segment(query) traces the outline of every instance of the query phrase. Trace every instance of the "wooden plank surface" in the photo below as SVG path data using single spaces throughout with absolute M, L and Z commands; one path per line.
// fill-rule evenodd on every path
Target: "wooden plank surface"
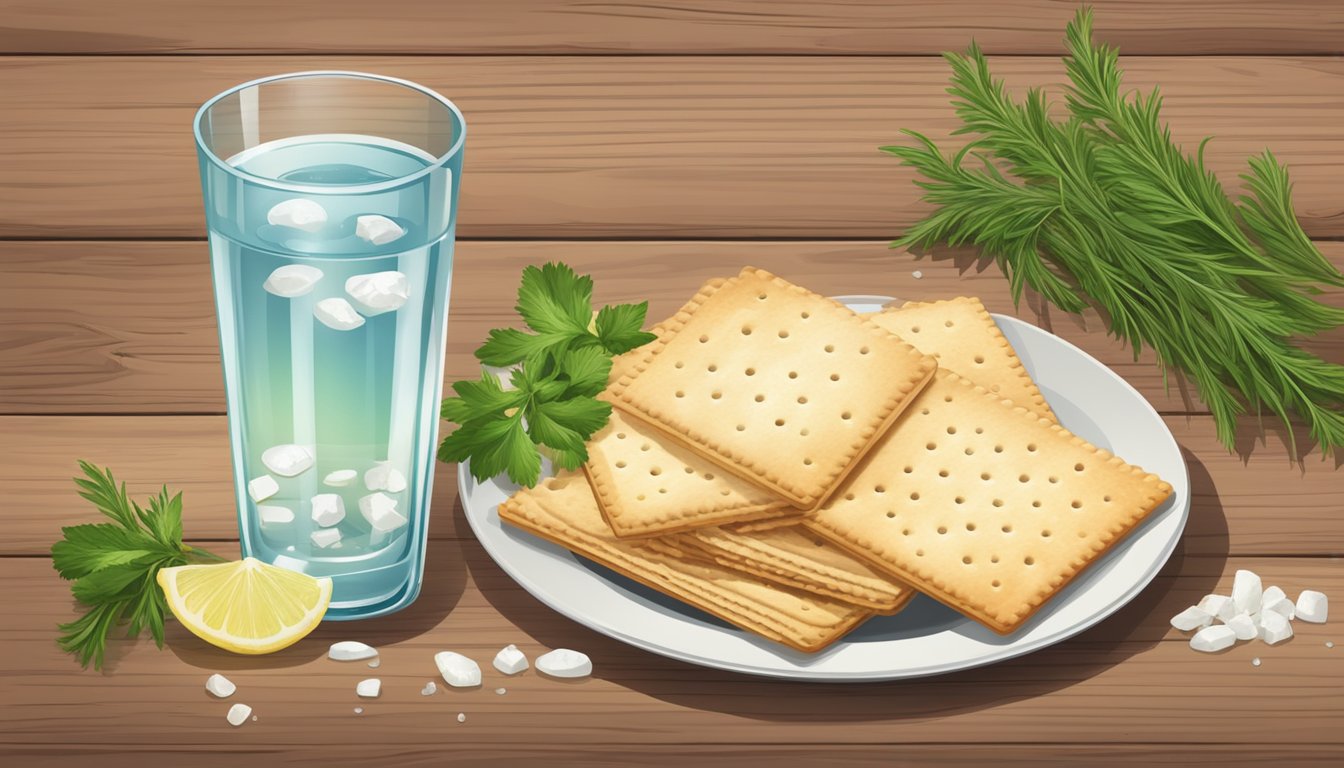
M 881 684 L 818 685 L 752 678 L 663 659 L 599 635 L 554 613 L 516 586 L 474 542 L 431 543 L 424 594 L 411 609 L 373 622 L 324 625 L 297 646 L 267 657 L 243 658 L 217 651 L 172 624 L 165 652 L 147 643 L 117 646 L 108 674 L 83 672 L 52 643 L 52 626 L 72 616 L 65 589 L 44 559 L 0 559 L 7 622 L 0 629 L 0 678 L 23 695 L 0 699 L 3 747 L 156 746 L 239 752 L 290 751 L 338 760 L 345 749 L 394 744 L 398 749 L 453 748 L 459 743 L 583 749 L 591 742 L 612 745 L 742 744 L 801 745 L 1049 743 L 1171 743 L 1344 745 L 1338 724 L 1344 716 L 1344 640 L 1336 625 L 1294 624 L 1296 637 L 1276 647 L 1246 643 L 1216 655 L 1196 654 L 1167 618 L 1211 591 L 1229 592 L 1235 569 L 1250 568 L 1294 595 L 1302 588 L 1344 593 L 1344 562 L 1336 559 L 1194 557 L 1178 552 L 1146 591 L 1112 617 L 1070 641 L 1016 660 L 937 678 Z M 507 679 L 486 665 L 483 688 L 421 697 L 418 690 L 435 675 L 431 654 L 448 647 L 484 661 L 506 643 L 515 643 L 530 656 L 553 647 L 579 648 L 594 658 L 594 678 L 571 684 L 543 679 L 531 672 Z M 222 671 L 240 686 L 233 700 L 252 704 L 260 720 L 232 730 L 223 721 L 226 705 L 202 691 L 204 677 Z M 381 666 L 374 672 L 361 663 L 340 665 L 323 658 L 330 641 L 357 638 L 381 648 Z M 384 681 L 380 700 L 360 702 L 353 696 L 354 681 L 375 675 Z
M 898 128 L 911 126 L 942 140 L 956 124 L 946 94 L 947 66 L 935 57 L 403 57 L 11 57 L 0 58 L 6 101 L 0 125 L 0 238 L 200 237 L 204 232 L 190 125 L 195 108 L 205 99 L 230 85 L 275 72 L 328 68 L 371 70 L 423 82 L 457 100 L 470 121 L 463 185 L 460 237 L 617 238 L 820 237 L 891 238 L 924 213 L 909 172 L 875 149 L 899 140 Z M 1330 58 L 1242 57 L 1138 57 L 1124 61 L 1127 87 L 1142 89 L 1161 83 L 1174 136 L 1193 150 L 1202 136 L 1217 135 L 1206 151 L 1207 164 L 1234 190 L 1246 157 L 1269 147 L 1292 168 L 1297 211 L 1314 237 L 1344 236 L 1344 198 L 1337 193 L 1344 170 L 1344 60 Z M 1014 87 L 1059 82 L 1063 71 L 1057 59 L 997 57 L 994 71 Z
M 186 535 L 196 540 L 236 540 L 237 534 L 226 421 L 223 416 L 153 416 L 87 417 L 13 416 L 0 418 L 0 481 L 8 496 L 5 509 L 6 535 L 0 542 L 0 555 L 35 555 L 45 553 L 60 535 L 59 527 L 89 521 L 96 513 L 76 495 L 70 479 L 78 472 L 77 458 L 111 467 L 135 495 L 149 495 L 163 483 L 184 492 Z M 1242 446 L 1251 453 L 1247 458 L 1226 452 L 1214 438 L 1210 416 L 1175 416 L 1165 419 L 1185 454 L 1194 503 L 1183 541 L 1188 552 L 1203 556 L 1276 554 L 1344 556 L 1344 515 L 1339 514 L 1344 468 L 1311 458 L 1299 466 L 1286 460 L 1283 445 L 1273 436 L 1266 444 Z M 438 464 L 430 525 L 431 539 L 450 540 L 473 537 L 461 520 L 453 466 Z M 1125 457 L 1141 465 L 1143 457 Z
M 1047 0 L 954 0 L 936 3 L 908 3 L 873 0 L 819 3 L 801 0 L 683 0 L 674 4 L 632 0 L 596 3 L 573 0 L 454 1 L 410 0 L 376 7 L 360 0 L 293 0 L 283 3 L 230 3 L 172 0 L 45 0 L 0 0 L 0 51 L 17 53 L 280 53 L 498 53 L 535 54 L 652 52 L 671 53 L 925 54 L 961 48 L 974 36 L 989 51 L 1001 53 L 1054 53 L 1075 5 Z M 1334 0 L 1299 0 L 1269 4 L 1256 0 L 1187 0 L 1181 4 L 1094 0 L 1100 30 L 1127 54 L 1296 53 L 1337 53 L 1344 48 L 1344 9 Z
M 0 362 L 0 413 L 224 413 L 224 404 L 207 248 L 204 243 L 104 242 L 0 242 Z M 471 354 L 490 328 L 517 324 L 513 306 L 519 272 L 528 263 L 558 258 L 595 277 L 599 302 L 651 300 L 650 320 L 670 315 L 707 278 L 733 273 L 745 263 L 764 267 L 825 294 L 880 293 L 913 300 L 977 294 L 992 311 L 1016 315 L 1075 343 L 1122 376 L 1163 412 L 1206 412 L 1190 387 L 1166 382 L 1151 352 L 1138 357 L 1107 333 L 1099 317 L 1037 312 L 1028 301 L 1015 310 L 1007 284 L 996 266 L 976 261 L 972 252 L 938 252 L 917 256 L 873 242 L 462 242 L 457 247 L 446 375 L 450 382 L 473 374 L 478 365 Z M 1344 328 L 1310 340 L 1305 346 L 1327 359 L 1344 361 Z M 1344 270 L 1344 243 L 1321 242 L 1322 253 Z M 1333 290 L 1323 300 L 1344 307 L 1344 291 Z

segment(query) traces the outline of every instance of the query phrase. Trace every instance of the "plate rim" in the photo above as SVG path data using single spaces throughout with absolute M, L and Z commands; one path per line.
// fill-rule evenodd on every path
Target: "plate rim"
M 1160 414 L 1144 396 L 1119 374 L 1071 342 L 1045 329 L 1015 317 L 991 312 L 996 324 L 1005 324 L 1030 333 L 1038 333 L 1082 356 L 1123 387 L 1162 427 L 1162 436 L 1179 460 L 1181 482 L 1168 478 L 1173 487 L 1184 492 L 1173 498 L 1168 514 L 1180 517 L 1175 530 L 1162 545 L 1150 568 L 1130 583 L 1122 593 L 1084 619 L 1049 634 L 1019 643 L 1008 643 L 965 663 L 942 663 L 930 667 L 849 672 L 815 670 L 804 667 L 772 668 L 703 656 L 651 641 L 586 617 L 578 610 L 556 600 L 505 557 L 497 557 L 478 528 L 498 509 L 493 505 L 483 512 L 473 514 L 468 503 L 479 484 L 472 479 L 466 463 L 457 468 L 458 491 L 467 521 L 478 541 L 498 566 L 522 588 L 549 608 L 587 628 L 647 652 L 700 666 L 760 677 L 815 682 L 851 683 L 888 681 L 929 677 L 996 664 L 1038 651 L 1069 639 L 1095 626 L 1128 604 L 1154 580 L 1168 561 L 1183 537 L 1191 507 L 1188 465 L 1178 443 Z M 872 295 L 846 295 L 831 297 L 839 301 L 868 304 L 898 301 L 891 297 Z M 1111 549 L 1092 565 L 1099 565 L 1115 554 Z M 575 561 L 572 566 L 584 567 Z

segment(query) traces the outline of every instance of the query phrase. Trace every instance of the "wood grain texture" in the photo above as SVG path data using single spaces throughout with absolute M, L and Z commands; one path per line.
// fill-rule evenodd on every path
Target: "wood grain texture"
M 196 540 L 237 540 L 226 418 L 219 416 L 144 416 L 90 417 L 0 416 L 0 487 L 6 488 L 6 503 L 0 514 L 7 532 L 0 544 L 0 555 L 34 555 L 48 552 L 63 526 L 92 520 L 96 513 L 76 495 L 71 479 L 78 471 L 77 458 L 111 467 L 134 495 L 147 496 L 163 484 L 184 492 L 186 534 Z M 1187 552 L 1202 556 L 1273 554 L 1344 555 L 1344 519 L 1339 506 L 1344 469 L 1310 457 L 1301 467 L 1288 462 L 1278 437 L 1270 437 L 1267 444 L 1241 446 L 1250 453 L 1246 459 L 1227 452 L 1215 441 L 1210 417 L 1167 417 L 1168 424 L 1185 453 L 1192 489 L 1192 510 L 1184 539 Z M 438 464 L 430 524 L 431 539 L 454 540 L 473 536 L 459 518 L 453 465 Z M 1143 457 L 1126 457 L 1141 465 Z
M 915 128 L 943 140 L 956 123 L 946 93 L 947 65 L 935 57 L 457 57 L 449 59 L 390 57 L 13 57 L 0 60 L 7 105 L 0 122 L 0 237 L 200 237 L 204 231 L 190 124 L 197 105 L 221 89 L 262 75 L 306 69 L 361 69 L 410 78 L 450 95 L 466 113 L 469 126 L 459 236 L 470 237 L 612 238 L 824 237 L 891 238 L 926 212 L 908 171 L 876 148 L 900 140 L 900 127 Z M 1344 199 L 1337 193 L 1344 168 L 1344 60 L 1331 58 L 1141 57 L 1125 61 L 1127 87 L 1145 89 L 1161 82 L 1174 137 L 1192 150 L 1203 136 L 1217 134 L 1206 153 L 1207 164 L 1235 192 L 1246 157 L 1269 147 L 1292 168 L 1297 209 L 1310 235 L 1344 236 Z M 1014 88 L 1057 82 L 1064 76 L 1056 59 L 999 57 L 994 70 Z
M 591 743 L 659 748 L 681 744 L 856 745 L 1068 743 L 1096 745 L 1130 742 L 1265 745 L 1266 733 L 1284 744 L 1339 748 L 1344 742 L 1337 725 L 1344 716 L 1344 647 L 1329 649 L 1326 640 L 1339 641 L 1338 626 L 1295 623 L 1296 638 L 1275 647 L 1250 642 L 1216 655 L 1196 654 L 1167 618 L 1211 591 L 1229 591 L 1234 570 L 1248 567 L 1292 594 L 1305 587 L 1344 593 L 1344 561 L 1313 558 L 1215 558 L 1176 554 L 1147 590 L 1116 614 L 1070 641 L 1013 661 L 936 678 L 885 684 L 818 685 L 753 678 L 686 665 L 634 649 L 562 618 L 516 586 L 473 541 L 432 543 L 424 593 L 411 609 L 370 623 L 324 625 L 297 646 L 267 657 L 235 657 L 211 648 L 173 624 L 162 653 L 146 641 L 115 646 L 109 673 L 83 672 L 53 644 L 54 624 L 71 617 L 66 588 L 43 559 L 0 559 L 6 622 L 0 630 L 0 681 L 18 695 L 0 696 L 0 747 L 44 749 L 149 745 L 246 753 L 302 752 L 307 760 L 385 744 L 412 751 L 435 747 L 451 753 L 458 744 L 507 744 L 516 749 L 584 750 Z M 566 685 L 529 672 L 507 679 L 486 665 L 483 688 L 421 697 L 418 690 L 436 676 L 431 654 L 447 647 L 485 662 L 506 643 L 515 643 L 530 657 L 555 646 L 581 649 L 594 659 L 594 678 Z M 202 683 L 210 672 L 224 672 L 240 687 L 232 700 L 252 705 L 260 721 L 232 730 L 223 721 L 228 704 L 208 697 Z M 382 665 L 374 672 L 362 663 L 340 665 L 323 658 L 329 642 L 356 638 L 380 648 Z M 374 674 L 384 681 L 381 699 L 361 702 L 354 697 L 354 682 Z
M 0 413 L 224 413 L 224 403 L 207 247 L 201 242 L 0 242 Z M 1100 317 L 1037 311 L 1029 301 L 1014 309 L 1007 283 L 996 266 L 979 261 L 967 250 L 916 255 L 876 242 L 461 242 L 457 247 L 446 373 L 448 382 L 472 375 L 478 365 L 471 353 L 491 328 L 517 324 L 513 307 L 518 277 L 525 264 L 558 258 L 595 277 L 599 303 L 650 300 L 650 321 L 672 314 L 707 278 L 735 273 L 742 265 L 753 263 L 825 294 L 881 293 L 911 300 L 978 295 L 992 311 L 1014 315 L 1055 332 L 1115 370 L 1163 412 L 1206 412 L 1190 387 L 1176 381 L 1169 388 L 1150 351 L 1135 359 L 1131 351 L 1106 333 Z M 1311 340 L 1305 346 L 1327 359 L 1344 362 L 1344 328 Z M 1322 242 L 1322 253 L 1344 270 L 1344 243 Z M 1344 307 L 1344 289 L 1323 296 L 1328 303 Z
M 1056 53 L 1064 26 L 1073 13 L 1074 4 L 1038 0 L 922 2 L 914 3 L 870 0 L 818 3 L 805 0 L 682 0 L 674 4 L 626 0 L 598 3 L 577 0 L 443 1 L 411 0 L 375 7 L 359 0 L 294 0 L 282 3 L 157 0 L 49 0 L 41 3 L 0 0 L 0 51 L 23 53 L 310 53 L 623 53 L 632 51 L 666 53 L 924 54 L 963 48 L 972 37 L 995 53 Z M 1258 0 L 1188 0 L 1178 3 L 1094 0 L 1099 31 L 1128 54 L 1337 53 L 1344 49 L 1344 9 L 1331 0 L 1298 0 L 1270 5 Z

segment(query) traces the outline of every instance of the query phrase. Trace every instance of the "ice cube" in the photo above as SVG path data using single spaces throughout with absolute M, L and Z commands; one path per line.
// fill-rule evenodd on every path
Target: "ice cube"
M 506 646 L 498 652 L 493 661 L 493 666 L 502 673 L 508 675 L 515 675 L 525 670 L 530 666 L 526 657 L 515 645 L 511 644 Z
M 286 298 L 294 298 L 310 293 L 323 276 L 323 271 L 312 266 L 295 264 L 282 266 L 273 271 L 263 285 L 264 289 L 271 294 Z
M 344 487 L 348 486 L 355 480 L 358 475 L 357 471 L 351 469 L 335 470 L 327 474 L 324 478 L 323 483 L 332 487 Z
M 269 525 L 276 525 L 287 524 L 293 522 L 295 517 L 293 511 L 287 507 L 275 505 L 259 505 L 257 507 L 258 514 L 262 523 Z
M 589 676 L 592 671 L 592 663 L 588 656 L 580 652 L 562 648 L 554 650 L 541 656 L 536 659 L 536 665 L 538 670 L 550 676 L 560 678 L 577 678 Z
M 331 645 L 328 652 L 328 658 L 337 661 L 357 661 L 377 657 L 378 651 L 374 648 L 359 641 L 341 641 Z
M 1259 629 L 1258 633 L 1261 640 L 1271 645 L 1279 643 L 1292 637 L 1293 633 L 1290 621 L 1279 613 L 1273 612 L 1265 612 L 1260 615 Z
M 1216 617 L 1225 622 L 1231 619 L 1236 612 L 1231 598 L 1215 594 L 1205 595 L 1197 607 L 1209 614 Z
M 1232 598 L 1236 613 L 1244 612 L 1255 613 L 1260 610 L 1262 597 L 1262 582 L 1258 575 L 1248 570 L 1236 570 L 1232 592 Z
M 435 653 L 434 660 L 437 667 L 446 682 L 451 686 L 460 688 L 480 686 L 481 682 L 481 671 L 477 663 L 464 655 L 448 651 Z
M 1237 640 L 1250 640 L 1256 638 L 1258 632 L 1257 623 L 1248 612 L 1241 612 L 1225 624 L 1228 628 L 1232 629 Z
M 345 290 L 363 314 L 371 316 L 398 309 L 406 303 L 409 295 L 408 282 L 405 275 L 397 270 L 351 276 L 345 283 Z
M 308 566 L 306 561 L 281 554 L 276 556 L 272 562 L 274 566 L 300 573 L 305 573 Z
M 333 493 L 314 495 L 311 500 L 311 516 L 313 521 L 322 527 L 329 527 L 337 524 L 343 520 L 346 513 L 342 497 Z
M 1193 636 L 1190 642 L 1191 649 L 1203 652 L 1216 652 L 1232 646 L 1236 640 L 1235 630 L 1226 625 L 1214 625 L 1202 629 Z
M 340 331 L 352 330 L 361 326 L 365 323 L 364 318 L 356 312 L 349 302 L 342 298 L 328 298 L 317 302 L 314 308 L 314 314 L 318 320 L 328 327 Z
M 318 231 L 327 221 L 327 212 L 320 204 L 312 200 L 301 198 L 295 198 L 279 202 L 268 211 L 267 220 L 271 225 L 295 228 L 312 233 Z
M 251 715 L 253 709 L 249 706 L 244 704 L 239 703 L 233 705 L 227 713 L 226 718 L 230 725 L 237 727 L 246 722 Z
M 1321 592 L 1312 590 L 1304 590 L 1299 595 L 1295 608 L 1296 618 L 1311 623 L 1326 623 L 1328 614 L 1328 597 Z
M 378 698 L 381 688 L 381 679 L 373 678 L 363 680 L 356 684 L 356 692 L 359 697 L 368 698 Z
M 402 237 L 407 231 L 391 219 L 381 215 L 362 215 L 357 217 L 356 235 L 360 238 L 375 245 L 384 245 Z
M 404 475 L 399 471 L 391 467 L 388 462 L 377 462 L 374 467 L 366 471 L 364 475 L 364 481 L 368 490 L 373 491 L 386 490 L 392 493 L 400 493 L 406 489 L 406 480 Z
M 310 534 L 310 538 L 313 545 L 319 548 L 328 548 L 338 543 L 341 539 L 341 533 L 339 529 L 335 528 L 326 528 L 314 531 Z
M 1172 618 L 1170 622 L 1172 627 L 1182 631 L 1190 631 L 1204 628 L 1212 623 L 1212 616 L 1197 606 L 1191 606 Z
M 359 504 L 362 515 L 374 530 L 385 532 L 395 530 L 407 524 L 407 519 L 397 511 L 397 501 L 381 492 L 377 492 L 360 498 Z
M 206 680 L 205 687 L 209 693 L 218 698 L 226 698 L 232 695 L 236 690 L 236 685 L 223 675 L 217 674 L 213 674 Z
M 275 495 L 279 490 L 278 483 L 269 475 L 264 475 L 255 478 L 248 483 L 248 491 L 250 496 L 254 502 L 261 502 Z
M 294 477 L 304 472 L 313 466 L 314 462 L 313 454 L 303 446 L 292 444 L 283 444 L 271 447 L 264 451 L 261 458 L 264 465 L 272 472 L 283 477 Z

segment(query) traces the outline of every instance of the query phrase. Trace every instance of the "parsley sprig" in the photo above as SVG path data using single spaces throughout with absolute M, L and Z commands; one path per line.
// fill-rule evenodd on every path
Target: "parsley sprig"
M 63 527 L 63 538 L 52 546 L 53 565 L 63 579 L 72 580 L 72 595 L 89 610 L 77 620 L 60 625 L 59 647 L 76 656 L 82 666 L 103 667 L 108 638 L 119 625 L 128 624 L 128 636 L 133 638 L 147 628 L 158 646 L 163 647 L 166 601 L 155 580 L 159 569 L 199 561 L 223 561 L 208 551 L 182 543 L 182 494 L 170 496 L 165 486 L 142 507 L 128 498 L 124 484 L 117 484 L 111 472 L 80 460 L 84 477 L 74 479 L 82 496 L 113 522 Z
M 653 334 L 642 331 L 648 303 L 604 306 L 594 317 L 592 306 L 593 281 L 561 263 L 525 267 L 515 308 L 529 330 L 493 329 L 475 355 L 486 366 L 510 368 L 508 389 L 492 371 L 483 371 L 479 379 L 453 383 L 454 396 L 442 401 L 442 418 L 459 425 L 439 446 L 438 457 L 445 462 L 470 461 L 471 474 L 480 481 L 504 472 L 514 483 L 530 486 L 537 482 L 542 464 L 537 446 L 542 446 L 557 466 L 574 470 L 587 459 L 586 441 L 609 420 L 612 405 L 595 397 L 606 386 L 613 357 L 654 340 Z
M 1021 103 L 1011 99 L 974 43 L 965 55 L 945 54 L 953 72 L 950 93 L 962 126 L 955 132 L 979 136 L 951 157 L 918 132 L 906 131 L 919 145 L 882 148 L 925 176 L 917 183 L 937 209 L 893 244 L 973 243 L 995 256 L 1010 282 L 1015 301 L 1027 285 L 1067 312 L 1098 307 L 1112 332 L 1138 352 L 1146 346 L 1155 350 L 1163 366 L 1189 375 L 1213 414 L 1220 440 L 1231 450 L 1240 413 L 1268 411 L 1283 420 L 1291 437 L 1290 411 L 1304 419 L 1323 455 L 1344 446 L 1344 367 L 1304 351 L 1293 340 L 1344 324 L 1344 311 L 1318 302 L 1319 285 L 1342 286 L 1344 278 L 1315 248 L 1294 216 L 1288 172 L 1269 151 L 1250 159 L 1245 179 L 1248 194 L 1233 202 L 1203 162 L 1204 140 L 1192 157 L 1175 144 L 1160 118 L 1161 94 L 1122 94 L 1117 49 L 1092 43 L 1092 12 L 1084 7 L 1067 27 L 1067 119 L 1054 121 L 1042 90 L 1030 89 Z

